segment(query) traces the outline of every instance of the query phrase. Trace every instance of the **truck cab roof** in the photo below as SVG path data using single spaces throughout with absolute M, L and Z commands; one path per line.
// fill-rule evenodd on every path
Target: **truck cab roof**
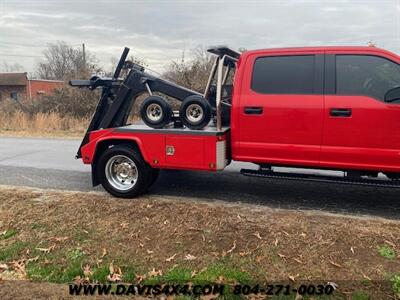
M 251 50 L 246 51 L 242 54 L 242 58 L 251 55 L 255 54 L 257 55 L 261 54 L 276 53 L 290 53 L 294 52 L 298 53 L 301 52 L 313 52 L 317 53 L 328 52 L 333 53 L 338 52 L 336 53 L 345 52 L 351 52 L 363 54 L 379 55 L 379 54 L 393 57 L 398 61 L 400 58 L 397 54 L 380 48 L 368 46 L 317 46 L 315 47 L 298 47 L 276 48 L 271 48 Z

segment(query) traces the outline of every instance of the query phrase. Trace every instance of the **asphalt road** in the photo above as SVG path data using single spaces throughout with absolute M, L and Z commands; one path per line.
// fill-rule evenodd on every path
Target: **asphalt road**
M 235 162 L 221 173 L 178 171 L 163 171 L 155 185 L 151 188 L 150 193 L 162 195 L 196 197 L 211 201 L 219 200 L 231 202 L 244 202 L 274 207 L 296 209 L 312 209 L 349 214 L 378 216 L 396 219 L 400 219 L 400 189 L 352 186 L 328 183 L 300 182 L 282 180 L 244 177 L 237 172 L 243 167 L 255 169 L 254 165 Z M 91 188 L 90 167 L 82 164 L 81 160 L 74 159 L 80 140 L 63 139 L 13 138 L 0 137 L 0 184 L 84 191 L 96 190 L 103 191 L 101 187 Z

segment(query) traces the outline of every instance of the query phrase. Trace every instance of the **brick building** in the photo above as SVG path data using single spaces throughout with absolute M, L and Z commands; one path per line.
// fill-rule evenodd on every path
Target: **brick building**
M 0 73 L 0 101 L 7 99 L 16 99 L 20 100 L 27 99 L 33 99 L 38 96 L 41 95 L 51 94 L 54 90 L 62 86 L 63 81 L 50 80 L 34 79 L 28 79 L 26 71 L 25 73 Z

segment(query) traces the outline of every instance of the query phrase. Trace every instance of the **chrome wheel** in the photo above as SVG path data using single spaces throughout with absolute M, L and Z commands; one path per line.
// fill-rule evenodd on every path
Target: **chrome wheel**
M 188 106 L 186 110 L 186 117 L 191 123 L 195 123 L 199 122 L 203 119 L 204 113 L 203 109 L 200 105 L 196 104 L 192 104 Z
M 155 103 L 153 103 L 149 105 L 146 110 L 146 114 L 149 120 L 154 121 L 152 122 L 157 122 L 161 120 L 163 116 L 163 112 L 161 106 Z
M 126 156 L 122 155 L 117 155 L 110 158 L 107 162 L 105 169 L 105 173 L 107 180 L 111 186 L 118 190 L 122 190 L 125 191 L 130 189 L 134 187 L 137 182 L 138 178 L 138 170 L 136 165 L 131 159 Z

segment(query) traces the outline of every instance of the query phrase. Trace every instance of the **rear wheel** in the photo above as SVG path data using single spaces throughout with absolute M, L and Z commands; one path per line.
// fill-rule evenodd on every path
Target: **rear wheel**
M 138 151 L 128 145 L 117 145 L 109 148 L 100 156 L 98 163 L 98 177 L 103 187 L 111 194 L 117 197 L 130 198 L 136 197 L 144 192 L 150 184 L 152 178 L 151 173 L 151 168 L 143 159 Z
M 179 112 L 179 114 L 183 124 L 187 127 L 191 129 L 201 129 L 205 127 L 210 121 L 211 117 L 211 107 L 209 103 L 202 96 L 198 95 L 192 95 L 185 98 L 182 103 Z
M 172 116 L 173 114 L 172 109 L 168 102 L 161 97 L 157 96 L 148 96 L 143 102 L 141 106 L 140 111 L 141 117 L 145 124 L 153 128 L 162 128 L 171 122 Z

